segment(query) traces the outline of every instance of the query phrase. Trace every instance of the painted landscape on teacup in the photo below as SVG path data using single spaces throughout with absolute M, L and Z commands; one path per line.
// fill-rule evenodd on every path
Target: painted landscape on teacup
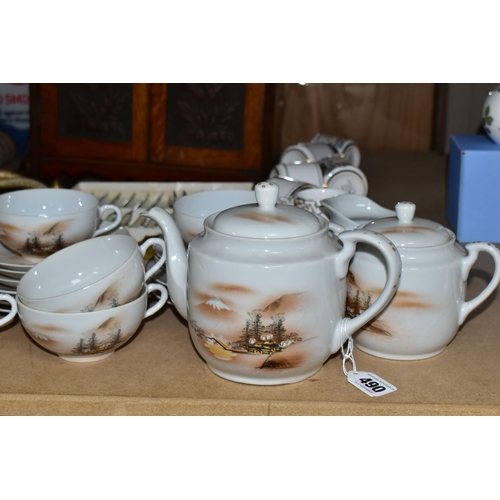
M 27 234 L 25 229 L 11 224 L 4 223 L 0 223 L 0 239 L 8 248 L 21 254 L 40 258 L 44 258 L 64 248 L 72 243 L 64 235 L 73 224 L 73 219 L 68 219 L 43 225 Z
M 119 282 L 115 282 L 109 286 L 91 302 L 81 308 L 80 312 L 90 312 L 113 308 L 129 302 L 136 299 L 142 292 L 142 286 L 134 295 L 122 297 L 120 293 L 122 289 Z M 64 310 L 59 310 L 55 312 L 69 312 Z
M 262 298 L 258 292 L 242 286 L 218 283 L 213 285 L 210 290 L 194 292 L 198 304 L 190 308 L 190 329 L 193 339 L 198 339 L 198 343 L 212 356 L 220 360 L 257 369 L 280 369 L 295 368 L 303 364 L 307 357 L 308 346 L 307 341 L 315 337 L 310 332 L 303 312 L 310 300 L 309 294 L 305 292 L 285 293 Z
M 133 332 L 129 332 L 124 329 L 120 317 L 111 317 L 101 324 L 78 334 L 75 333 L 74 329 L 65 329 L 55 325 L 30 324 L 23 322 L 24 328 L 34 341 L 49 351 L 65 356 L 94 356 L 112 352 L 129 340 Z

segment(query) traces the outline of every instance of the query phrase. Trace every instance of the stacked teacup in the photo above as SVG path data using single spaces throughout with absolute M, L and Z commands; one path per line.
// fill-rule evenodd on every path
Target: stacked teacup
M 269 180 L 278 184 L 280 190 L 279 195 L 281 202 L 292 204 L 314 211 L 318 210 L 318 202 L 322 199 L 346 193 L 367 194 L 368 186 L 366 177 L 359 167 L 360 161 L 360 152 L 353 140 L 322 134 L 316 134 L 309 142 L 299 143 L 289 146 L 282 152 L 279 163 L 271 170 Z M 312 196 L 305 201 L 310 202 L 305 207 L 303 201 L 306 194 Z
M 14 318 L 17 312 L 16 302 L 14 298 L 20 279 L 36 264 L 55 252 L 76 242 L 112 231 L 120 224 L 122 216 L 120 209 L 113 205 L 100 206 L 96 197 L 88 193 L 65 189 L 43 188 L 12 191 L 0 195 L 0 302 L 8 302 L 8 310 L 2 306 L 1 311 L 9 313 L 0 319 L 0 326 L 7 324 Z M 115 217 L 106 222 L 101 221 L 105 210 L 107 214 L 114 213 Z
M 166 303 L 168 296 L 166 288 L 159 283 L 147 284 L 148 280 L 166 261 L 165 242 L 160 238 L 149 238 L 140 246 L 132 236 L 115 234 L 88 239 L 74 244 L 49 256 L 29 270 L 20 280 L 16 297 L 19 318 L 26 332 L 38 345 L 68 361 L 81 362 L 100 360 L 109 356 L 131 339 L 139 328 L 143 320 L 160 310 Z M 157 262 L 146 271 L 144 263 L 145 254 L 153 245 L 162 252 Z
M 122 214 L 119 207 L 109 204 L 100 206 L 97 198 L 93 194 L 67 189 L 42 188 L 13 191 L 0 195 L 0 283 L 3 287 L 2 291 L 14 295 L 20 278 L 37 263 L 56 252 L 72 244 L 115 230 L 121 222 Z M 108 220 L 102 221 L 105 213 Z

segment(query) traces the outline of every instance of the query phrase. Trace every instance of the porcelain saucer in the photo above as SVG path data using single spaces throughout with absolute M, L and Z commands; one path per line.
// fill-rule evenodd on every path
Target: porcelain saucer
M 2 244 L 0 244 L 0 269 L 8 270 L 27 271 L 33 267 L 34 263 L 28 261 L 21 256 L 13 252 L 6 247 Z
M 0 285 L 0 293 L 8 294 L 12 295 L 16 295 L 17 293 L 17 286 L 13 288 L 9 286 L 4 285 Z
M 16 279 L 8 278 L 2 275 L 0 275 L 0 285 L 2 285 L 6 286 L 10 288 L 17 288 L 17 286 L 20 280 L 18 279 Z
M 26 271 L 21 271 L 9 269 L 5 269 L 0 266 L 0 277 L 7 278 L 9 278 L 19 280 L 26 274 Z

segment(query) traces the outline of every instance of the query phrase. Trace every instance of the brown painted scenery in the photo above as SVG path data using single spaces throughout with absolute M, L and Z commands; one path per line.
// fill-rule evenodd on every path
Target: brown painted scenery
M 128 340 L 129 336 L 122 328 L 120 317 L 112 317 L 107 320 L 95 328 L 86 332 L 82 332 L 79 339 L 72 334 L 74 333 L 52 325 L 23 325 L 28 332 L 42 347 L 46 347 L 50 351 L 55 352 L 61 355 L 86 356 L 100 355 L 115 350 Z M 68 339 L 64 338 L 70 333 L 72 339 L 77 338 L 79 341 L 70 343 Z
M 214 356 L 219 359 L 246 365 L 259 369 L 282 369 L 299 367 L 305 358 L 302 345 L 307 339 L 302 332 L 296 330 L 288 319 L 301 310 L 301 306 L 307 299 L 307 293 L 286 294 L 268 300 L 259 304 L 256 293 L 250 289 L 233 285 L 218 284 L 211 287 L 210 291 L 217 291 L 219 295 L 197 292 L 196 297 L 203 300 L 194 309 L 196 320 L 192 319 L 190 325 L 192 333 L 201 340 L 205 348 Z M 238 299 L 238 295 L 247 297 L 252 295 L 257 308 L 249 310 L 239 311 L 236 307 L 242 303 Z
M 82 309 L 81 312 L 91 312 L 97 309 L 108 308 L 112 308 L 120 306 L 119 283 L 113 283 L 96 299 L 95 303 L 89 304 Z
M 0 232 L 2 235 L 2 240 L 6 246 L 21 253 L 28 254 L 39 257 L 45 257 L 69 245 L 64 236 L 64 232 L 71 226 L 72 220 L 66 220 L 41 226 L 38 230 L 30 231 L 25 238 L 25 229 L 9 224 L 0 224 Z
M 347 275 L 347 290 L 346 313 L 346 317 L 356 317 L 368 308 L 376 299 L 381 293 L 382 289 L 367 289 L 358 282 L 350 269 Z M 390 303 L 390 308 L 403 309 L 407 308 L 416 309 L 427 309 L 432 306 L 422 301 L 417 293 L 398 290 Z M 368 323 L 362 328 L 365 332 L 392 337 L 394 333 L 382 318 L 383 313 Z
M 293 224 L 296 222 L 292 219 L 279 214 L 252 212 L 248 213 L 242 213 L 237 215 L 237 217 L 268 223 L 283 222 Z

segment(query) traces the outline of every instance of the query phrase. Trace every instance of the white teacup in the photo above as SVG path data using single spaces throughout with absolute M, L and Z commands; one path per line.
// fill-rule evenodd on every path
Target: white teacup
M 18 299 L 27 306 L 42 311 L 61 313 L 87 313 L 117 307 L 136 299 L 140 293 L 145 282 L 166 262 L 166 249 L 164 240 L 160 238 L 149 238 L 140 247 L 132 236 L 124 235 L 112 235 L 94 238 L 78 243 L 60 251 L 36 265 L 21 278 L 17 290 Z M 144 257 L 148 249 L 154 245 L 159 251 L 159 257 L 154 266 L 145 271 Z
M 288 164 L 293 164 L 317 162 L 325 158 L 332 157 L 334 151 L 327 143 L 299 143 L 289 146 L 283 151 L 280 159 L 281 163 Z
M 273 177 L 267 180 L 278 186 L 279 190 L 279 202 L 290 205 L 293 204 L 293 199 L 296 195 L 300 191 L 308 189 L 315 188 L 315 186 L 311 184 L 299 181 L 291 180 L 279 177 Z
M 70 189 L 42 188 L 40 189 L 29 189 L 10 192 L 0 195 L 0 241 L 12 251 L 19 254 L 29 262 L 38 262 L 58 251 L 75 243 L 104 234 L 116 228 L 121 223 L 122 215 L 119 207 L 112 205 L 99 206 L 98 199 L 92 194 Z M 110 210 L 115 213 L 115 219 L 103 227 L 99 227 L 103 213 Z
M 4 316 L 0 318 L 0 326 L 6 325 L 14 319 L 17 314 L 18 310 L 15 298 L 8 294 L 0 293 L 0 302 L 8 302 L 10 306 L 10 311 Z
M 192 238 L 204 230 L 204 221 L 208 216 L 226 209 L 241 205 L 256 203 L 254 190 L 238 190 L 230 189 L 228 190 L 214 190 L 198 192 L 181 197 L 174 203 L 173 210 L 174 220 L 180 231 L 184 242 L 187 245 Z
M 291 145 L 284 150 L 281 156 L 280 161 L 285 164 L 319 162 L 324 159 L 329 158 L 341 161 L 345 161 L 359 168 L 361 156 L 360 152 L 354 141 L 324 134 L 317 134 L 310 142 Z
M 331 162 L 330 167 L 326 161 L 322 166 L 324 185 L 330 188 L 340 190 L 344 193 L 351 193 L 366 196 L 368 192 L 368 182 L 366 177 L 362 170 L 354 166 L 343 163 L 332 164 Z
M 143 320 L 160 310 L 166 303 L 168 296 L 166 288 L 159 284 L 150 284 L 142 287 L 140 296 L 133 301 L 115 308 L 85 313 L 62 313 L 41 311 L 30 307 L 17 299 L 20 320 L 25 330 L 34 341 L 43 348 L 67 361 L 80 362 L 96 361 L 106 358 L 132 338 L 139 328 Z M 160 298 L 148 309 L 148 297 L 154 292 L 160 292 Z
M 319 187 L 323 186 L 323 174 L 320 165 L 316 162 L 312 162 L 308 163 L 304 162 L 305 163 L 279 163 L 270 171 L 270 178 L 279 177 L 292 181 L 307 183 L 315 187 Z

